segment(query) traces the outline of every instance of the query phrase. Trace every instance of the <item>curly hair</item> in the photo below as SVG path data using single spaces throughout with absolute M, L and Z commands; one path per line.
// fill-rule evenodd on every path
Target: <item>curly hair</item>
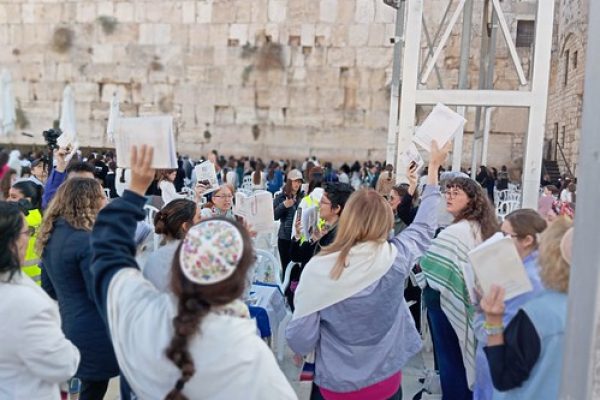
M 447 182 L 446 189 L 460 189 L 465 192 L 469 200 L 465 208 L 455 217 L 454 223 L 464 220 L 475 221 L 479 224 L 483 240 L 486 240 L 499 230 L 499 225 L 495 211 L 484 189 L 475 181 L 469 178 L 461 177 L 457 177 Z
M 545 287 L 563 293 L 567 293 L 568 291 L 570 272 L 570 266 L 561 253 L 561 241 L 566 232 L 573 226 L 572 221 L 565 217 L 560 217 L 551 224 L 541 235 L 539 250 L 540 277 Z
M 236 269 L 232 275 L 223 281 L 212 285 L 198 285 L 187 279 L 180 268 L 179 256 L 181 249 L 181 244 L 174 255 L 172 267 L 171 289 L 178 299 L 178 313 L 173 319 L 174 335 L 166 351 L 166 355 L 181 371 L 181 376 L 175 384 L 173 389 L 166 396 L 165 400 L 185 400 L 189 399 L 181 392 L 185 385 L 195 373 L 195 366 L 188 345 L 194 335 L 200 334 L 202 319 L 209 314 L 211 308 L 225 305 L 241 297 L 246 285 L 247 272 L 255 260 L 252 242 L 246 230 L 237 222 L 221 218 L 213 218 L 227 221 L 235 226 L 241 233 L 244 244 L 243 252 Z
M 45 213 L 43 221 L 38 234 L 36 246 L 38 254 L 42 254 L 43 250 L 50 238 L 56 221 L 61 218 L 65 219 L 70 226 L 76 229 L 91 231 L 93 224 L 102 205 L 102 199 L 106 197 L 101 186 L 95 179 L 74 177 L 66 180 L 59 188 L 49 205 Z

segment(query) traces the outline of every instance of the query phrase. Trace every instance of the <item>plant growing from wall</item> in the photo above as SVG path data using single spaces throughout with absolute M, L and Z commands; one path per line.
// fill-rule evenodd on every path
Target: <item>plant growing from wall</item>
M 204 133 L 203 131 L 203 136 L 206 141 L 209 142 L 212 136 L 211 132 L 209 130 L 209 126 L 211 126 L 207 123 L 206 122 Z
M 106 15 L 102 15 L 97 18 L 97 20 L 101 26 L 103 31 L 106 35 L 110 35 L 111 34 L 115 31 L 118 24 L 118 20 L 115 17 Z
M 159 110 L 163 113 L 167 114 L 172 112 L 174 108 L 173 98 L 170 96 L 163 96 L 159 99 L 158 106 Z
M 252 132 L 253 138 L 256 142 L 259 138 L 261 133 L 259 126 L 256 124 L 255 123 L 252 127 Z
M 66 27 L 57 27 L 54 31 L 51 41 L 51 46 L 53 50 L 59 53 L 65 53 L 72 47 L 74 39 L 74 32 L 70 29 Z
M 17 99 L 17 106 L 15 110 L 16 118 L 15 124 L 17 128 L 21 129 L 25 129 L 29 127 L 30 126 L 30 122 L 27 117 L 21 105 L 20 99 Z
M 276 70 L 284 70 L 283 50 L 283 46 L 278 43 L 273 43 L 267 40 L 260 48 L 256 56 L 256 68 L 261 71 Z

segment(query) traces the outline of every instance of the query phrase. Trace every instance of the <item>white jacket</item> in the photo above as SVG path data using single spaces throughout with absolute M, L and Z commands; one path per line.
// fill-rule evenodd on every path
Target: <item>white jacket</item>
M 18 273 L 10 282 L 6 282 L 6 274 L 0 275 L 0 338 L 0 399 L 7 400 L 33 399 L 40 400 L 60 400 L 59 384 L 68 380 L 75 374 L 80 360 L 79 351 L 62 333 L 58 307 L 47 294 L 28 277 Z
M 180 370 L 164 355 L 173 335 L 172 321 L 177 313 L 176 299 L 173 295 L 159 292 L 149 281 L 145 280 L 138 269 L 126 268 L 118 272 L 111 280 L 108 291 L 107 312 L 110 333 L 118 362 L 132 389 L 141 400 L 164 399 L 181 375 Z M 280 368 L 272 352 L 256 333 L 256 324 L 254 320 L 232 316 L 209 313 L 201 323 L 200 334 L 191 338 L 188 348 L 194 362 L 196 371 L 182 391 L 189 399 L 236 400 L 290 400 L 298 398 Z

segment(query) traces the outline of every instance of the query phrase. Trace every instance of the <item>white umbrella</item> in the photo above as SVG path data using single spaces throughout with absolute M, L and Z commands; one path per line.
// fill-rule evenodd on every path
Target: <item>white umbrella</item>
M 1 119 L 0 133 L 6 135 L 15 131 L 16 116 L 15 101 L 12 89 L 12 79 L 9 71 L 5 69 L 2 73 L 0 88 L 0 121 Z
M 77 141 L 76 134 L 76 122 L 75 101 L 73 91 L 69 84 L 64 88 L 61 108 L 61 112 L 59 126 L 63 134 L 58 138 L 58 143 L 61 147 L 65 147 L 70 144 L 75 145 Z
M 114 92 L 111 99 L 108 119 L 106 131 L 108 138 L 111 143 L 114 143 L 114 134 L 117 121 L 120 115 L 120 108 L 118 96 L 117 92 Z

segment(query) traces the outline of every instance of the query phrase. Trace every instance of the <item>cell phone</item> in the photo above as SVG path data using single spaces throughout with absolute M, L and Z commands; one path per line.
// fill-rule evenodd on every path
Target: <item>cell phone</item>
M 203 181 L 198 181 L 198 184 L 206 186 L 210 186 L 210 181 L 208 180 L 201 180 Z
M 302 215 L 302 208 L 298 208 L 297 211 L 297 215 L 296 219 L 297 221 L 301 221 Z
M 411 163 L 409 165 L 409 169 L 411 170 L 416 168 L 417 167 L 417 163 L 415 161 L 411 161 Z

